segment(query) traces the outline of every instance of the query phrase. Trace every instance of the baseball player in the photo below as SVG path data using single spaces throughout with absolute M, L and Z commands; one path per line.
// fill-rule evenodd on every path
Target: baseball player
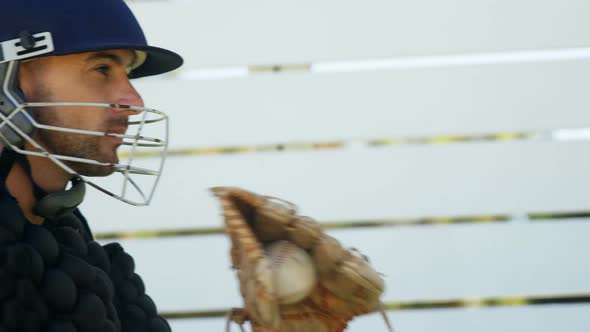
M 139 130 L 129 134 L 130 127 L 141 128 L 167 119 L 165 113 L 144 107 L 142 98 L 130 83 L 130 79 L 165 73 L 180 67 L 183 61 L 177 53 L 147 44 L 141 27 L 123 0 L 4 0 L 0 23 L 0 143 L 2 147 L 0 164 L 0 331 L 170 331 L 168 323 L 157 314 L 155 305 L 145 291 L 141 278 L 135 273 L 133 259 L 116 243 L 103 246 L 94 241 L 88 224 L 77 207 L 83 200 L 86 186 L 90 185 L 120 200 L 136 205 L 147 205 L 153 191 L 140 188 L 131 178 L 135 174 L 159 177 L 160 169 L 143 169 L 119 162 L 117 150 L 122 145 L 138 149 L 142 147 L 166 147 L 165 138 L 143 136 Z M 115 173 L 143 194 L 139 201 L 115 194 L 93 182 L 94 177 L 110 176 Z
M 91 230 L 78 208 L 89 185 L 115 198 L 134 205 L 149 204 L 154 188 L 142 188 L 132 175 L 159 177 L 161 169 L 144 169 L 118 160 L 118 147 L 129 146 L 134 151 L 143 147 L 165 149 L 167 132 L 156 138 L 143 135 L 140 129 L 166 121 L 167 117 L 161 111 L 145 108 L 141 97 L 130 83 L 130 79 L 169 72 L 182 65 L 183 59 L 174 52 L 148 45 L 138 23 L 123 0 L 4 0 L 0 26 L 0 143 L 3 147 L 0 158 L 0 331 L 92 332 L 97 331 L 170 331 L 169 323 L 157 314 L 156 306 L 146 293 L 141 277 L 136 274 L 133 258 L 117 243 L 101 245 L 94 241 Z M 237 272 L 244 308 L 230 310 L 230 319 L 240 324 L 249 321 L 256 332 L 294 331 L 341 332 L 356 316 L 382 310 L 380 299 L 385 286 L 382 278 L 363 255 L 341 246 L 336 239 L 324 233 L 319 224 L 310 218 L 299 216 L 291 204 L 237 188 L 213 188 L 221 203 L 227 232 L 232 243 L 231 261 Z M 265 256 L 264 247 L 284 240 L 308 258 L 318 278 L 301 278 L 297 283 L 307 285 L 304 292 L 292 293 L 292 284 L 273 278 L 273 269 L 279 264 Z M 140 194 L 138 199 L 116 194 L 94 182 L 94 178 L 120 174 L 122 181 Z M 129 135 L 130 127 L 138 128 Z

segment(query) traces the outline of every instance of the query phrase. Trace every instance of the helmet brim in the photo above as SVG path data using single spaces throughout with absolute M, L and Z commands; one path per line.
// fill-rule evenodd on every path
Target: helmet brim
M 144 62 L 138 67 L 132 70 L 130 74 L 130 78 L 138 78 L 162 74 L 172 71 L 180 67 L 183 63 L 183 58 L 178 54 L 169 50 L 157 47 L 141 45 L 143 46 L 127 46 L 126 48 L 135 50 L 145 52 L 147 56 Z

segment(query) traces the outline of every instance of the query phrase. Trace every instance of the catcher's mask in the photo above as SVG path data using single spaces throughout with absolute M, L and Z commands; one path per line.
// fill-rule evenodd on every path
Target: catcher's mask
M 9 0 L 10 4 L 3 4 L 4 15 L 0 23 L 0 134 L 0 142 L 20 154 L 49 159 L 73 177 L 80 177 L 82 181 L 113 197 L 133 205 L 149 205 L 163 168 L 168 141 L 168 116 L 159 110 L 142 107 L 109 103 L 67 102 L 27 102 L 19 87 L 18 74 L 20 62 L 43 56 L 73 54 L 115 49 L 126 49 L 135 52 L 136 60 L 129 70 L 129 78 L 135 78 L 160 74 L 173 70 L 182 65 L 183 59 L 174 52 L 148 45 L 142 30 L 134 16 L 123 0 L 82 1 L 78 0 Z M 126 109 L 134 112 L 129 118 L 127 132 L 105 132 L 76 128 L 67 128 L 40 123 L 32 115 L 31 109 L 48 107 L 83 107 L 87 109 Z M 78 135 L 110 136 L 122 139 L 119 155 L 120 160 L 116 163 L 108 163 L 93 159 L 57 154 L 48 150 L 33 138 L 34 132 L 39 130 L 60 132 Z M 123 182 L 119 192 L 111 188 L 114 184 L 110 178 L 99 186 L 71 168 L 72 163 L 83 163 L 107 167 L 122 176 Z M 150 156 L 159 155 L 159 160 L 150 159 L 148 167 L 137 167 L 135 157 L 147 151 Z M 23 147 L 28 142 L 29 150 Z

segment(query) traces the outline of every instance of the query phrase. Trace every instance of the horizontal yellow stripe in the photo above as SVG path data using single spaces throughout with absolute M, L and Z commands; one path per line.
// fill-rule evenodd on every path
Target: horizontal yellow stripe
M 590 293 L 584 293 L 582 294 L 567 294 L 520 296 L 473 298 L 451 299 L 416 301 L 390 302 L 384 303 L 384 309 L 392 311 L 405 310 L 430 309 L 468 308 L 479 307 L 519 306 L 542 305 L 569 304 L 590 304 Z M 202 318 L 223 317 L 227 316 L 229 309 L 222 309 L 218 310 L 188 311 L 161 312 L 161 315 L 168 319 L 183 319 Z
M 285 72 L 309 72 L 311 68 L 312 64 L 310 63 L 296 63 L 292 64 L 256 65 L 248 66 L 249 73 L 261 73 L 270 72 L 274 73 Z
M 270 144 L 248 145 L 213 147 L 170 149 L 167 154 L 169 156 L 195 156 L 206 155 L 229 154 L 279 151 L 305 151 L 331 149 L 343 149 L 353 145 L 358 145 L 358 141 L 337 140 L 337 141 L 301 142 L 294 142 Z M 516 133 L 500 133 L 479 135 L 463 136 L 445 136 L 423 137 L 391 138 L 383 138 L 363 140 L 360 144 L 370 148 L 391 146 L 410 145 L 423 145 L 452 144 L 470 142 L 495 141 L 502 141 L 525 140 L 535 137 L 537 133 L 514 132 Z M 143 158 L 160 156 L 160 152 L 154 152 L 150 151 L 144 152 L 138 151 L 134 154 L 136 158 Z M 118 155 L 122 158 L 128 157 L 128 153 L 121 153 Z
M 416 226 L 422 225 L 459 224 L 468 223 L 472 224 L 509 222 L 514 219 L 508 215 L 483 215 L 481 216 L 441 217 L 406 219 L 386 219 L 356 220 L 325 222 L 321 222 L 322 228 L 327 229 L 368 228 L 383 227 Z M 168 230 L 144 230 L 124 232 L 105 232 L 95 234 L 95 238 L 102 240 L 127 239 L 191 236 L 197 236 L 219 234 L 225 234 L 224 227 L 204 227 L 202 228 L 170 229 Z M 590 211 L 576 211 L 574 212 L 538 213 L 532 213 L 528 214 L 529 220 L 536 222 L 547 220 L 552 221 L 566 221 L 573 218 L 590 218 Z

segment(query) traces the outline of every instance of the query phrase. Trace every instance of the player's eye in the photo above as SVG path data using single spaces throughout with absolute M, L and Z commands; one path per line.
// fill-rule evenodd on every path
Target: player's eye
M 96 67 L 95 70 L 106 76 L 108 75 L 111 69 L 110 65 L 104 64 L 103 64 Z

